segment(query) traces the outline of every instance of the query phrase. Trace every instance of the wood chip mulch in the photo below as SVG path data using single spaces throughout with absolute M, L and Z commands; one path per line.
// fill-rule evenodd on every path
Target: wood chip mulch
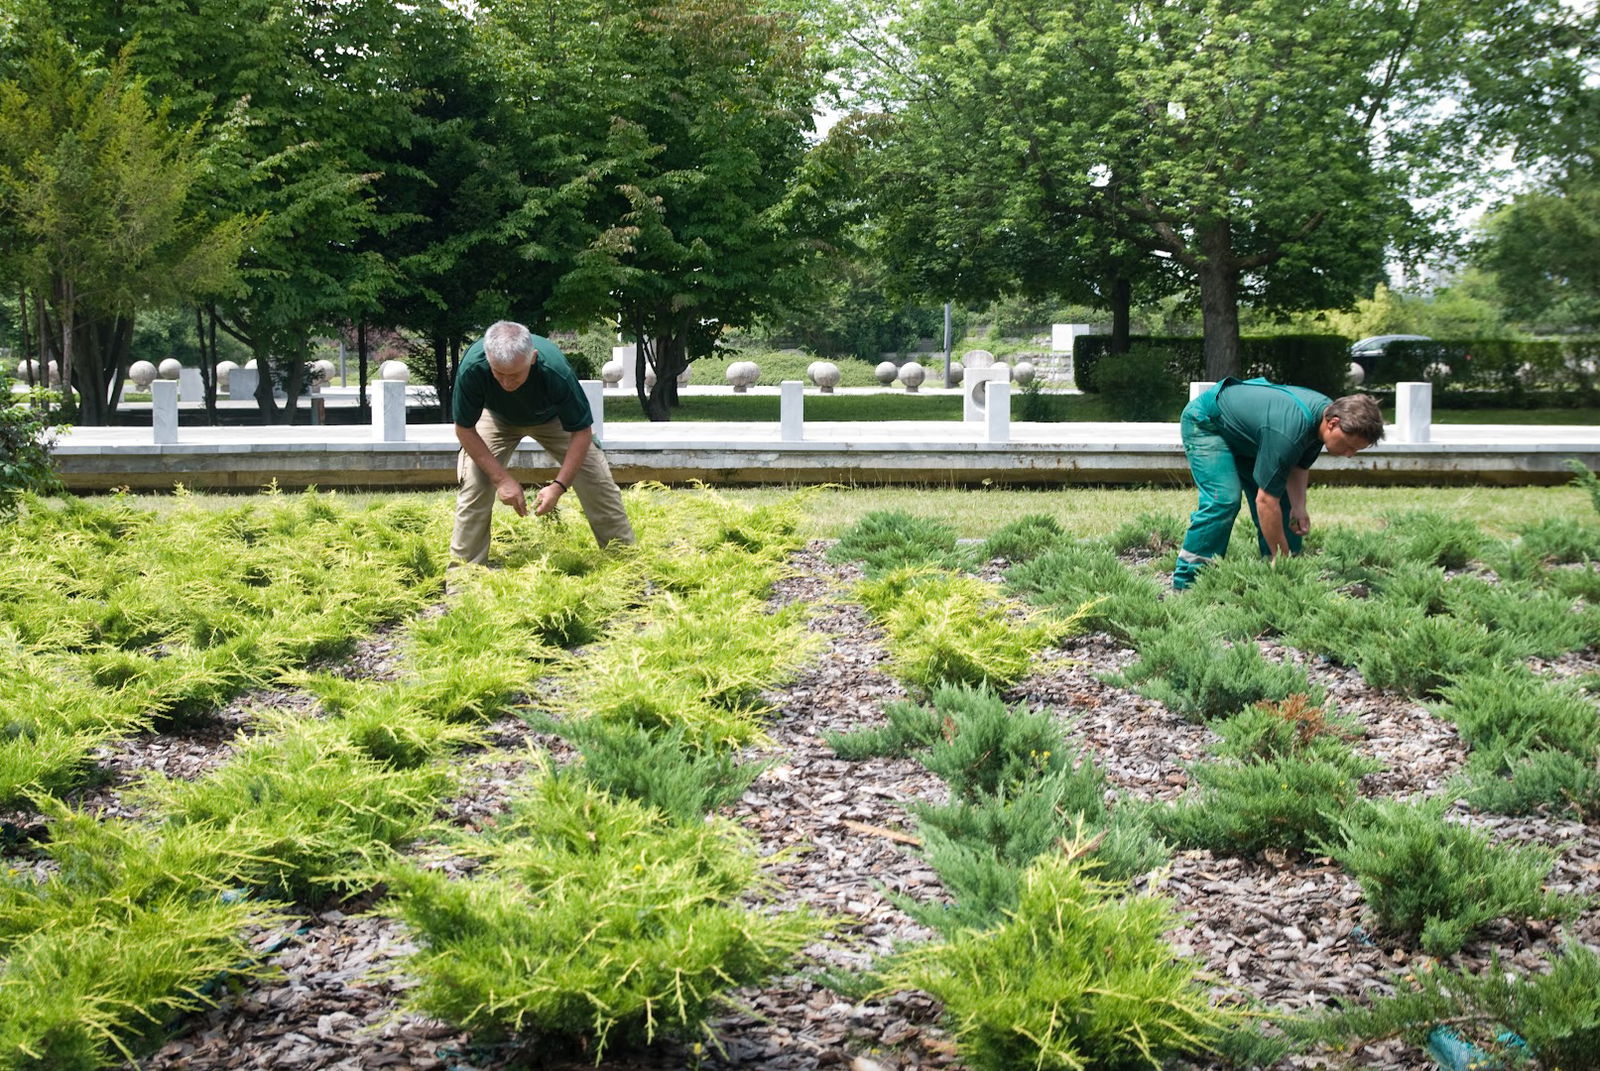
M 825 561 L 826 544 L 813 544 L 797 555 L 774 603 L 806 602 L 826 647 L 793 683 L 772 692 L 771 744 L 756 755 L 773 763 L 728 813 L 756 835 L 786 904 L 804 904 L 838 920 L 837 932 L 807 948 L 795 973 L 737 994 L 740 1007 L 713 1024 L 719 1048 L 666 1043 L 645 1052 L 609 1055 L 600 1063 L 570 1063 L 536 1051 L 483 1044 L 451 1027 L 405 1011 L 407 932 L 383 913 L 382 899 L 330 905 L 254 937 L 268 971 L 209 1012 L 191 1016 L 159 1051 L 134 1066 L 147 1069 L 336 1069 L 403 1068 L 486 1071 L 525 1066 L 619 1071 L 846 1068 L 857 1071 L 961 1067 L 932 998 L 914 991 L 868 1000 L 827 989 L 828 973 L 860 972 L 897 947 L 931 935 L 896 906 L 896 896 L 928 902 L 944 896 L 937 877 L 916 852 L 907 800 L 942 801 L 945 786 L 913 760 L 840 761 L 820 735 L 882 722 L 883 705 L 906 694 L 886 673 L 883 638 L 861 609 L 843 600 L 857 570 Z M 1370 931 L 1358 885 L 1328 860 L 1269 852 L 1248 859 L 1181 851 L 1146 883 L 1174 899 L 1184 919 L 1170 939 L 1204 963 L 1219 997 L 1309 1013 L 1338 1000 L 1392 992 L 1397 979 L 1432 963 L 1422 952 Z M 1102 680 L 1133 661 L 1134 652 L 1111 637 L 1091 634 L 1064 641 L 1006 699 L 1057 712 L 1072 739 L 1105 769 L 1113 789 L 1137 798 L 1171 800 L 1189 790 L 1189 766 L 1205 757 L 1216 736 L 1131 691 Z M 1364 729 L 1356 746 L 1385 765 L 1362 783 L 1368 795 L 1406 797 L 1440 792 L 1466 758 L 1453 728 L 1413 701 L 1369 688 L 1351 671 L 1263 642 L 1267 656 L 1299 660 L 1336 706 Z M 100 756 L 108 778 L 80 802 L 108 816 L 133 813 L 119 791 L 147 769 L 192 778 L 226 760 L 257 705 L 312 707 L 304 694 L 274 692 L 245 697 L 216 725 L 179 734 L 149 734 L 120 742 Z M 513 718 L 487 727 L 488 746 L 464 764 L 463 785 L 444 815 L 463 827 L 478 828 L 502 811 L 541 750 L 565 747 Z M 1559 818 L 1477 816 L 1458 806 L 1456 816 L 1507 842 L 1560 848 L 1549 886 L 1556 891 L 1600 895 L 1600 828 Z M 1452 965 L 1481 971 L 1494 951 L 1517 969 L 1535 969 L 1565 939 L 1600 947 L 1600 911 L 1591 910 L 1567 926 L 1504 924 L 1454 958 Z M 1424 1054 L 1395 1040 L 1351 1052 L 1293 1056 L 1280 1067 L 1422 1068 L 1434 1066 Z M 393 674 L 394 643 L 381 635 L 364 644 L 338 673 L 379 678 Z M 1596 672 L 1594 654 L 1553 660 L 1541 670 L 1564 675 Z

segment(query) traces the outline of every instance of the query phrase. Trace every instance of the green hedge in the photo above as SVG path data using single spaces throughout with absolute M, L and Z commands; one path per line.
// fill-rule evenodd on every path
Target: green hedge
M 1391 344 L 1373 381 L 1383 383 L 1428 380 L 1438 389 L 1502 391 L 1516 404 L 1529 404 L 1536 392 L 1551 391 L 1568 395 L 1581 404 L 1593 404 L 1600 399 L 1600 339 L 1577 339 L 1553 341 L 1471 340 L 1405 340 Z
M 1263 376 L 1275 382 L 1305 386 L 1333 397 L 1344 393 L 1349 364 L 1349 341 L 1337 335 L 1277 335 L 1241 338 L 1241 361 L 1244 377 Z M 1165 348 L 1171 354 L 1168 367 L 1175 380 L 1181 383 L 1205 379 L 1203 340 L 1197 337 L 1153 336 L 1133 336 L 1130 341 L 1136 345 Z M 1087 393 L 1097 393 L 1096 366 L 1109 349 L 1110 335 L 1080 335 L 1074 343 L 1074 364 L 1077 385 Z

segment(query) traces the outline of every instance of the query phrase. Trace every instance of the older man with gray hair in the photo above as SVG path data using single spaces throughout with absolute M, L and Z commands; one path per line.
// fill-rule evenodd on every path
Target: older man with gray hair
M 582 387 L 558 346 L 517 322 L 499 321 L 468 349 L 457 371 L 452 409 L 461 452 L 457 463 L 460 482 L 451 547 L 453 558 L 481 564 L 487 561 L 493 505 L 496 498 L 524 517 L 529 507 L 523 486 L 507 471 L 510 459 L 524 438 L 532 438 L 560 463 L 555 477 L 538 491 L 532 508 L 536 517 L 550 513 L 568 489 L 576 492 L 598 544 L 634 544 L 634 534 L 603 452 L 593 440 L 593 416 Z

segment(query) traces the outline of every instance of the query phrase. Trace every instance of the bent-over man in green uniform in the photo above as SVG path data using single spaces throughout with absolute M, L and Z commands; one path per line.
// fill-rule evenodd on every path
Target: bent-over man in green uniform
M 453 558 L 481 564 L 487 561 L 493 504 L 496 498 L 524 517 L 529 510 L 523 487 L 505 467 L 523 438 L 531 437 L 560 462 L 556 476 L 536 493 L 533 514 L 548 515 L 568 489 L 576 491 L 597 542 L 602 546 L 614 543 L 633 544 L 635 537 L 604 454 L 593 440 L 593 416 L 585 393 L 558 346 L 518 323 L 500 320 L 465 353 L 455 380 L 452 410 L 461 452 L 458 459 L 459 490 L 451 548 Z
M 1181 432 L 1187 460 L 1199 492 L 1199 505 L 1192 515 L 1173 576 L 1174 589 L 1189 588 L 1204 564 L 1226 552 L 1242 494 L 1248 502 L 1263 557 L 1298 554 L 1310 523 L 1306 499 L 1310 468 L 1323 448 L 1335 456 L 1349 457 L 1383 439 L 1384 427 L 1377 403 L 1368 395 L 1350 395 L 1334 401 L 1307 388 L 1274 384 L 1264 379 L 1241 381 L 1230 376 L 1190 403 L 1182 413 Z

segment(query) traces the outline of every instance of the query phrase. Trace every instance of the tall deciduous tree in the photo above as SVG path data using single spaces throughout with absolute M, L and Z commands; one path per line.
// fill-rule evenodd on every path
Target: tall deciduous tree
M 105 424 L 115 407 L 128 364 L 135 316 L 141 309 L 218 292 L 229 283 L 246 229 L 241 216 L 224 213 L 207 220 L 192 207 L 192 197 L 206 170 L 195 126 L 174 126 L 165 107 L 152 105 L 141 80 L 132 75 L 125 57 L 100 67 L 41 28 L 11 80 L 0 83 L 0 226 L 7 238 L 0 271 L 40 294 L 46 322 L 41 341 L 47 355 L 55 357 L 77 400 L 77 419 L 84 424 Z
M 509 5 L 497 12 L 520 41 L 531 91 L 524 98 L 537 131 L 537 156 L 551 181 L 528 205 L 539 226 L 524 253 L 530 264 L 557 264 L 566 252 L 574 258 L 554 287 L 548 314 L 569 319 L 614 316 L 640 343 L 640 362 L 656 371 L 656 385 L 647 392 L 639 375 L 641 403 L 652 419 L 669 419 L 677 377 L 691 361 L 710 352 L 725 325 L 749 323 L 793 282 L 808 236 L 789 227 L 783 214 L 790 182 L 803 161 L 821 70 L 794 17 L 751 0 L 572 0 L 523 9 L 514 22 Z M 574 234 L 569 208 L 578 206 L 585 229 Z
M 1484 61 L 1495 32 L 1553 4 L 1538 0 L 1342 0 L 1308 5 L 1295 0 L 1070 0 L 1040 7 L 1014 0 L 924 0 L 887 25 L 887 44 L 903 50 L 905 65 L 885 71 L 879 84 L 907 145 L 929 145 L 922 180 L 934 188 L 942 181 L 940 148 L 978 138 L 1034 201 L 1061 215 L 1096 219 L 1122 239 L 1184 268 L 1198 289 L 1205 327 L 1208 377 L 1238 372 L 1238 306 L 1242 299 L 1284 309 L 1338 305 L 1369 291 L 1382 271 L 1386 248 L 1408 237 L 1416 222 L 1406 195 L 1419 190 L 1411 149 L 1435 119 L 1426 109 L 1446 90 L 1462 89 L 1461 64 Z

